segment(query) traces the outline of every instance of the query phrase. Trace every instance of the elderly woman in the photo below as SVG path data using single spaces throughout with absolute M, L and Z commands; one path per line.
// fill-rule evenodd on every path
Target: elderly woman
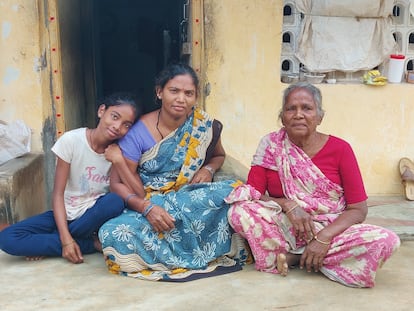
M 367 214 L 367 197 L 355 155 L 350 145 L 345 140 L 316 131 L 324 116 L 320 90 L 311 84 L 301 82 L 288 86 L 284 93 L 282 110 L 279 116 L 284 126 L 278 131 L 270 133 L 262 138 L 254 156 L 246 185 L 240 186 L 233 191 L 226 200 L 232 204 L 228 214 L 231 226 L 247 240 L 254 256 L 256 268 L 261 271 L 276 273 L 287 276 L 289 267 L 298 265 L 308 271 L 320 271 L 330 279 L 351 287 L 374 287 L 375 273 L 400 245 L 400 240 L 394 232 L 380 227 L 363 223 Z

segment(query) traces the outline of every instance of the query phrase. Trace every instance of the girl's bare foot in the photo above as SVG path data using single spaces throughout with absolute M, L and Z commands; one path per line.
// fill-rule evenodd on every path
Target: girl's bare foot
M 277 255 L 277 269 L 280 275 L 283 276 L 287 276 L 289 269 L 289 268 L 287 260 L 286 255 L 282 253 L 281 253 Z
M 37 261 L 41 260 L 45 258 L 45 256 L 26 256 L 26 260 L 29 261 Z

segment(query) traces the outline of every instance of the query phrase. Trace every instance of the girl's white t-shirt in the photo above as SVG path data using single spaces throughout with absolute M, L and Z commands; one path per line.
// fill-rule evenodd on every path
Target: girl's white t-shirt
M 111 163 L 105 159 L 104 154 L 99 154 L 92 150 L 87 141 L 86 134 L 86 128 L 78 128 L 64 133 L 56 142 L 51 150 L 55 153 L 57 157 L 70 164 L 70 170 L 64 194 L 65 205 L 67 217 L 67 220 L 73 220 L 78 218 L 84 214 L 86 210 L 93 206 L 99 197 L 109 192 L 109 178 Z

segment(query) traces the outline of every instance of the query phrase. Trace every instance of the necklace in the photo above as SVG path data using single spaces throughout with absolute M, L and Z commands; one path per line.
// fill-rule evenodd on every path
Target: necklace
M 160 118 L 161 108 L 158 112 L 158 116 L 157 119 L 156 128 L 162 139 L 164 139 L 164 136 L 161 132 L 159 128 L 159 124 Z
M 89 139 L 89 143 L 92 150 L 97 153 L 103 153 L 103 151 L 102 151 L 100 146 L 99 145 L 99 144 L 95 146 L 93 141 L 92 136 L 95 131 L 94 129 L 89 129 L 88 133 Z
M 89 142 L 91 149 L 95 151 L 93 144 L 92 137 L 92 131 L 94 130 L 90 129 L 89 130 L 88 132 L 89 136 L 88 134 L 89 138 Z

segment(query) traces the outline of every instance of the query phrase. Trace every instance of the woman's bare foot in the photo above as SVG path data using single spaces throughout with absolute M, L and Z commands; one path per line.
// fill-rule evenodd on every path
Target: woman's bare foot
M 281 253 L 277 255 L 277 262 L 276 260 L 277 265 L 277 269 L 279 273 L 283 276 L 287 276 L 289 269 L 289 267 L 297 266 L 300 260 L 300 255 L 293 254 L 289 253 L 285 254 Z
M 26 260 L 29 261 L 37 261 L 41 260 L 45 258 L 45 256 L 26 256 Z
M 287 276 L 289 269 L 289 267 L 287 261 L 286 255 L 282 253 L 281 253 L 277 255 L 277 269 L 280 275 L 283 276 Z
M 102 245 L 99 239 L 96 235 L 93 236 L 94 242 L 94 247 L 98 252 L 102 253 Z

